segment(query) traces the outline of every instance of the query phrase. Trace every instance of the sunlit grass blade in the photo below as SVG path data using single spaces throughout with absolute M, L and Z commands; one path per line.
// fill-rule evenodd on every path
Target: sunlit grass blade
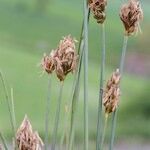
M 60 82 L 60 88 L 58 100 L 57 104 L 56 108 L 57 106 L 56 111 L 56 113 L 54 125 L 54 128 L 52 136 L 52 144 L 51 149 L 54 150 L 55 150 L 56 146 L 57 136 L 59 123 L 60 117 L 61 102 L 62 100 L 62 94 L 64 82 Z
M 44 140 L 45 144 L 45 150 L 48 150 L 48 137 L 49 129 L 48 131 L 49 127 L 49 123 L 50 115 L 49 117 L 50 111 L 50 102 L 51 98 L 50 100 L 51 96 L 51 77 L 49 76 L 48 82 L 47 97 L 46 106 L 45 121 L 45 140 L 44 138 L 45 142 Z
M 105 57 L 106 49 L 105 34 L 105 26 L 103 22 L 102 27 L 102 49 L 101 54 L 100 69 L 100 81 L 99 86 L 100 84 L 99 88 L 100 86 L 99 92 L 99 96 L 98 111 L 97 127 L 96 147 L 96 150 L 99 150 L 99 147 L 102 145 L 100 145 L 102 137 L 101 134 L 102 136 L 102 128 L 101 130 L 102 126 L 102 108 L 103 92 L 104 84 L 105 68 Z
M 8 147 L 6 141 L 1 132 L 0 133 L 0 138 L 5 149 L 6 150 L 8 150 Z
M 115 133 L 117 118 L 117 110 L 118 112 L 117 108 L 113 113 L 112 118 L 112 123 L 111 132 L 111 136 L 109 150 L 113 150 L 114 143 Z M 122 75 L 123 74 L 123 70 L 125 58 L 127 47 L 128 40 L 128 36 L 124 36 L 123 46 L 122 51 L 120 62 L 119 71 L 120 69 L 120 74 Z
M 84 58 L 84 150 L 88 150 L 88 139 L 89 141 L 88 137 L 89 139 L 88 134 L 88 11 L 87 0 L 84 0 L 84 56 L 83 54 Z

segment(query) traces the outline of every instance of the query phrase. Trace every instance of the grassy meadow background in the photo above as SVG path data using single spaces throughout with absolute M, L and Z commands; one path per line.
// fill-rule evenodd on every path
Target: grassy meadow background
M 4 74 L 7 82 L 8 88 L 13 87 L 14 93 L 15 109 L 18 127 L 23 118 L 26 113 L 30 119 L 34 129 L 39 131 L 43 137 L 44 131 L 44 119 L 46 105 L 45 100 L 47 96 L 47 82 L 48 78 L 47 74 L 41 75 L 42 69 L 37 65 L 39 64 L 44 52 L 49 53 L 52 49 L 56 48 L 59 41 L 63 36 L 70 34 L 78 40 L 80 35 L 83 13 L 82 9 L 83 5 L 81 0 L 49 0 L 45 7 L 40 4 L 40 0 L 0 0 L 0 68 Z M 150 8 L 149 10 L 150 0 L 141 1 L 145 16 L 141 27 L 143 33 L 130 37 L 124 75 L 122 85 L 122 94 L 120 103 L 116 137 L 119 141 L 123 139 L 130 140 L 150 140 L 150 57 L 150 29 Z M 91 16 L 89 27 L 89 95 L 89 126 L 90 140 L 94 142 L 96 133 L 99 82 L 99 69 L 101 41 L 100 33 L 101 33 L 100 27 Z M 107 48 L 107 59 L 106 80 L 109 77 L 111 72 L 115 70 L 118 66 L 123 39 L 123 27 L 118 15 L 119 10 L 123 0 L 111 0 L 108 2 L 106 28 Z M 2 83 L 0 81 L 0 128 L 6 138 L 10 138 L 11 134 L 11 130 L 8 112 L 2 87 Z M 59 134 L 61 134 L 67 121 L 65 118 L 65 104 L 68 103 L 71 97 L 71 91 L 74 77 L 70 75 L 66 78 L 63 96 L 63 103 L 61 117 L 62 119 L 59 130 Z M 83 89 L 81 83 L 81 89 L 76 122 L 76 127 L 77 131 L 76 140 L 82 142 L 83 136 Z M 52 133 L 54 117 L 55 115 L 55 106 L 59 89 L 59 83 L 54 74 L 53 76 L 52 85 L 50 129 L 50 133 Z

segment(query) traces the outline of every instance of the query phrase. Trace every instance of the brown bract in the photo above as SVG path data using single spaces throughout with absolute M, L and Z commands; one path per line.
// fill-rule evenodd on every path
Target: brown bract
M 30 122 L 26 116 L 25 117 L 23 121 L 16 134 L 16 139 L 17 145 L 19 150 L 42 150 L 43 143 L 37 132 L 33 132 L 32 127 L 30 123 Z
M 94 17 L 97 21 L 97 23 L 101 23 L 101 24 L 105 21 L 106 17 L 105 11 L 107 4 L 107 0 L 89 0 L 89 6 L 93 13 Z
M 105 109 L 105 113 L 109 114 L 110 113 L 115 111 L 118 105 L 120 93 L 120 89 L 119 86 L 121 75 L 120 77 L 119 69 L 117 69 L 112 75 L 110 79 L 108 81 L 106 85 L 106 88 L 104 92 L 103 98 L 103 102 Z
M 141 21 L 143 18 L 143 12 L 140 5 L 139 1 L 135 0 L 129 0 L 129 2 L 128 3 L 123 5 L 121 8 L 120 13 L 120 17 L 124 25 L 125 29 L 126 32 L 125 32 L 128 36 L 138 32 L 139 26 L 140 19 Z

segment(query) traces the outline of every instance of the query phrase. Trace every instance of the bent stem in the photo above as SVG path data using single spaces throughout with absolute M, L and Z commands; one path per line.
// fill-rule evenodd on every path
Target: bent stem
M 58 100 L 56 111 L 55 122 L 54 123 L 54 127 L 52 139 L 52 145 L 51 150 L 55 150 L 56 145 L 56 141 L 57 137 L 58 129 L 60 117 L 60 110 L 61 106 L 62 96 L 63 86 L 64 82 L 60 82 L 60 88 Z
M 111 134 L 110 145 L 109 150 L 113 150 L 114 143 L 115 133 L 116 126 L 117 116 L 117 109 L 113 112 L 112 121 Z M 121 57 L 119 71 L 120 69 L 120 75 L 124 74 L 123 73 L 123 70 L 125 58 L 127 47 L 128 40 L 128 36 L 124 36 L 124 40 L 123 45 Z
M 49 125 L 49 121 L 50 107 L 50 99 L 51 95 L 50 97 L 51 82 L 51 78 L 49 75 L 48 84 L 47 95 L 46 106 L 45 121 L 45 140 L 44 138 L 45 144 L 45 150 L 48 150 L 48 133 L 49 129 L 48 131 Z
M 84 150 L 88 150 L 88 11 L 87 0 L 84 0 Z
M 6 150 L 8 150 L 8 147 L 6 141 L 1 132 L 0 133 L 0 138 L 5 149 Z
M 103 148 L 104 143 L 105 139 L 106 130 L 107 126 L 108 114 L 106 112 L 105 116 L 104 129 L 103 128 L 102 139 L 100 145 L 100 150 L 104 149 Z
M 97 126 L 97 131 L 96 146 L 96 150 L 99 150 L 99 143 L 101 143 L 100 139 L 101 140 L 102 139 L 101 134 L 102 130 L 101 132 L 102 122 L 102 108 L 103 92 L 104 81 L 105 69 L 105 57 L 106 49 L 105 34 L 105 26 L 106 25 L 102 24 L 102 50 L 101 55 L 100 70 L 100 84 L 99 97 L 98 112 L 98 117 L 97 121 L 98 119 Z

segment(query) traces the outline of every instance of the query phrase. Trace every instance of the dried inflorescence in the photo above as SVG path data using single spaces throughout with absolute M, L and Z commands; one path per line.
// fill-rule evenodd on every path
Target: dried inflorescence
M 54 54 L 53 50 L 49 56 L 45 54 L 44 55 L 41 62 L 41 65 L 44 71 L 45 71 L 49 74 L 50 74 L 54 71 L 55 67 L 54 63 L 55 64 L 54 58 L 53 60 L 54 56 Z
M 89 6 L 93 13 L 94 17 L 94 18 L 98 21 L 96 22 L 101 24 L 105 21 L 106 17 L 105 11 L 107 4 L 107 0 L 89 0 Z
M 108 81 L 106 85 L 106 88 L 104 92 L 103 98 L 103 102 L 105 109 L 105 113 L 109 114 L 110 113 L 115 111 L 118 105 L 120 93 L 120 89 L 119 86 L 121 75 L 120 77 L 119 69 L 117 69 L 112 75 L 110 79 Z
M 120 12 L 120 17 L 124 25 L 127 37 L 128 36 L 138 32 L 138 29 L 140 29 L 139 23 L 143 18 L 143 12 L 141 8 L 140 3 L 138 0 L 129 0 L 129 2 L 128 3 L 123 5 Z
M 26 115 L 23 121 L 16 134 L 16 142 L 19 150 L 42 150 L 43 143 L 37 132 L 33 132 L 32 127 L 29 120 L 28 119 Z
M 74 72 L 76 69 L 77 64 L 78 56 L 76 52 L 75 45 L 76 40 L 74 39 L 69 35 L 69 36 L 62 38 L 64 39 L 60 41 L 57 51 L 56 58 L 55 56 L 56 64 L 56 71 L 57 77 L 61 80 L 59 81 L 63 81 L 68 73 L 70 72 L 74 73 Z
M 75 69 L 76 71 L 78 56 L 76 52 L 75 45 L 76 40 L 74 39 L 69 35 L 69 36 L 64 37 L 60 42 L 57 49 L 50 54 L 50 56 L 44 56 L 44 57 L 41 64 L 43 68 L 47 73 L 52 73 L 55 69 L 56 74 L 60 81 L 63 81 L 68 73 L 70 72 L 74 73 Z

